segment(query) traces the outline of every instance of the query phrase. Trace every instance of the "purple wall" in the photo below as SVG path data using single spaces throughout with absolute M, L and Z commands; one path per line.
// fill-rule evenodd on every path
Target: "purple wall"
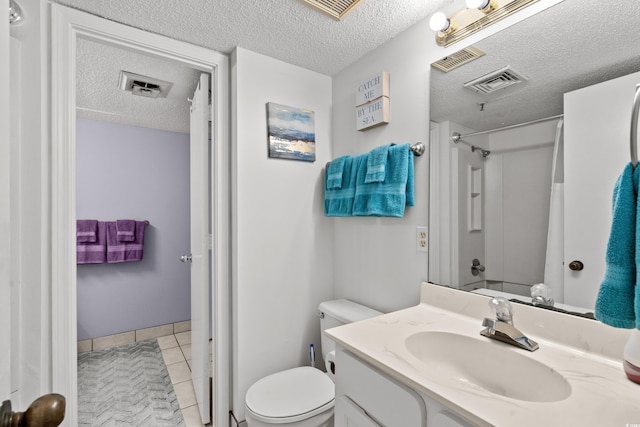
M 81 340 L 190 319 L 190 266 L 179 261 L 180 254 L 189 253 L 189 134 L 179 133 L 77 118 L 77 218 L 107 221 L 128 218 L 150 221 L 145 233 L 144 259 L 140 262 L 129 262 L 113 264 L 78 265 L 77 277 L 78 339 Z

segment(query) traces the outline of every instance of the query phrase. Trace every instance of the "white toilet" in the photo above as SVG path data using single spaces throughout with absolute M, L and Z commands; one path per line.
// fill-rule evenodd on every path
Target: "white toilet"
M 309 366 L 295 368 L 272 374 L 259 380 L 248 389 L 245 401 L 246 419 L 248 427 L 266 427 L 276 425 L 291 427 L 333 427 L 333 419 L 335 391 L 331 373 L 335 348 L 335 342 L 321 334 L 321 349 L 327 368 L 327 373 Z M 377 311 L 345 299 L 320 302 L 319 309 L 321 331 L 383 314 Z

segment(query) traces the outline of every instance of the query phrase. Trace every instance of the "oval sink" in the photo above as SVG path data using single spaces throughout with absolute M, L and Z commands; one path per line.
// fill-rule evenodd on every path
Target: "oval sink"
M 497 342 L 487 341 L 453 333 L 425 331 L 411 335 L 406 339 L 405 344 L 409 352 L 424 364 L 425 373 L 448 383 L 455 381 L 462 383 L 467 387 L 472 384 L 492 393 L 519 400 L 537 402 L 551 402 L 566 399 L 571 393 L 570 384 L 557 371 L 531 358 L 521 355 L 515 347 L 511 349 L 508 345 Z

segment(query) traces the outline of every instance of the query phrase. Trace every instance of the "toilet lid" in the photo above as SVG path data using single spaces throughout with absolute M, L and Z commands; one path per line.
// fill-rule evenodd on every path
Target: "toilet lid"
M 276 373 L 263 378 L 252 385 L 246 393 L 246 407 L 257 416 L 268 418 L 289 418 L 293 417 L 303 419 L 312 416 L 333 406 L 335 392 L 333 383 L 327 375 L 318 369 L 312 367 L 304 366 Z M 306 417 L 300 417 L 303 413 Z

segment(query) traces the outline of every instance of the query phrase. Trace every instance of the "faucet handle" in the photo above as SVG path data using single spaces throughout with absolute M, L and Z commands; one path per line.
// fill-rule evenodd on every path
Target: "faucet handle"
M 483 321 L 482 326 L 486 328 L 485 332 L 486 332 L 492 336 L 495 332 L 496 324 L 496 320 L 494 319 L 488 318 L 484 318 Z
M 551 288 L 547 285 L 543 283 L 539 283 L 532 286 L 530 292 L 531 292 L 532 302 L 533 305 L 553 306 L 554 302 L 552 293 Z
M 512 307 L 510 303 L 506 298 L 502 297 L 494 297 L 489 301 L 489 305 L 493 312 L 497 320 L 513 325 L 513 314 Z

